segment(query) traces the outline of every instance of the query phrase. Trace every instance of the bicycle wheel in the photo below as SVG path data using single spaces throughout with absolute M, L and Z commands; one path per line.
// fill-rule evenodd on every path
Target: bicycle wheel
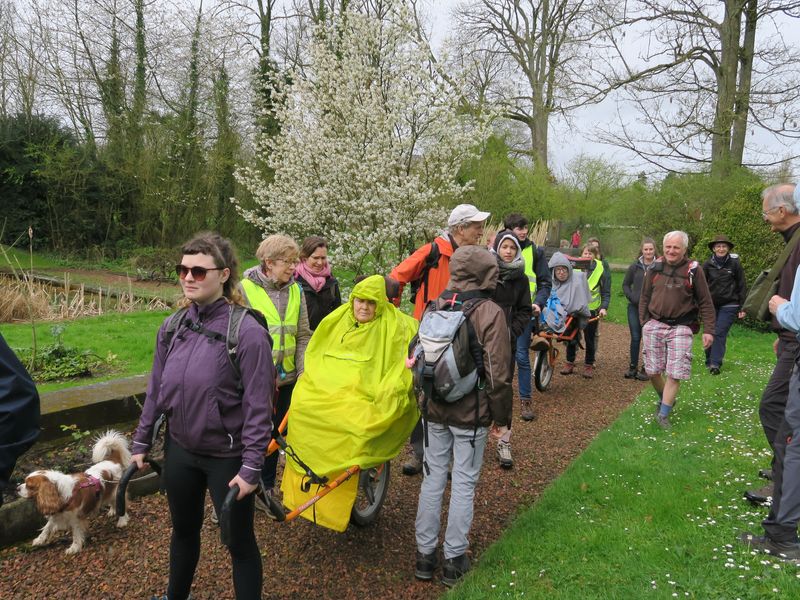
M 536 354 L 534 374 L 535 387 L 541 392 L 545 392 L 550 386 L 554 369 L 552 364 L 550 363 L 548 355 L 548 350 L 538 350 Z
M 366 526 L 372 524 L 378 516 L 387 494 L 390 475 L 390 462 L 362 471 L 359 476 L 358 492 L 351 513 L 350 522 L 360 526 Z

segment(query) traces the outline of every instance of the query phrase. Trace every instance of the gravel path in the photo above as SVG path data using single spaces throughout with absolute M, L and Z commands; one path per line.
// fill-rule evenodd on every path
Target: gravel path
M 265 577 L 264 598 L 436 598 L 445 590 L 439 582 L 424 583 L 414 580 L 414 521 L 420 476 L 407 478 L 399 474 L 404 455 L 395 460 L 389 494 L 376 525 L 362 529 L 352 526 L 341 535 L 299 519 L 289 524 L 276 524 L 258 512 L 256 526 L 263 557 Z M 499 537 L 517 511 L 531 504 L 583 449 L 627 407 L 646 384 L 621 378 L 627 366 L 628 328 L 605 322 L 601 327 L 598 367 L 593 380 L 585 380 L 577 372 L 567 378 L 556 373 L 550 390 L 544 394 L 535 393 L 536 420 L 528 424 L 516 419 L 512 444 L 515 467 L 505 472 L 497 466 L 493 449 L 489 446 L 476 497 L 471 550 L 474 559 Z M 65 557 L 66 537 L 48 548 L 32 550 L 28 544 L 0 551 L 0 599 L 147 598 L 166 589 L 168 566 L 169 517 L 165 498 L 157 494 L 131 503 L 131 522 L 126 530 L 116 530 L 112 520 L 100 515 L 92 522 L 88 546 L 77 556 Z M 233 598 L 228 555 L 219 542 L 218 529 L 207 520 L 203 530 L 203 548 L 192 594 L 196 600 Z

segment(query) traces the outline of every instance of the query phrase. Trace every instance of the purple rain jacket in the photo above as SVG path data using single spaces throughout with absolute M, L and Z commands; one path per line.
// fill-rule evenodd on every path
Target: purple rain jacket
M 149 449 L 155 422 L 162 413 L 168 414 L 169 434 L 178 445 L 191 452 L 212 457 L 243 457 L 238 475 L 253 485 L 259 481 L 264 454 L 271 437 L 272 400 L 275 381 L 275 368 L 272 361 L 271 342 L 268 332 L 248 314 L 241 323 L 237 352 L 241 374 L 242 392 L 237 391 L 238 380 L 228 358 L 225 344 L 182 326 L 175 332 L 172 345 L 168 349 L 163 323 L 158 333 L 154 360 L 141 417 L 133 439 L 133 454 L 146 453 Z M 224 336 L 228 330 L 229 306 L 224 298 L 206 306 L 190 305 L 186 318 Z

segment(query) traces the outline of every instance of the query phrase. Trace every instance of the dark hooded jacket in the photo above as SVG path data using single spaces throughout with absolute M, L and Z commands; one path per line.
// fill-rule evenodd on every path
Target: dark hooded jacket
M 514 260 L 510 263 L 504 263 L 503 259 L 496 255 L 499 271 L 497 286 L 492 296 L 492 300 L 499 305 L 505 314 L 513 344 L 517 337 L 522 334 L 532 317 L 533 313 L 530 298 L 529 283 L 524 271 L 524 263 L 521 257 L 521 249 L 517 237 L 510 231 L 502 231 L 497 234 L 494 245 L 495 254 L 504 239 L 510 239 L 516 244 L 517 252 Z
M 40 401 L 36 387 L 26 369 L 0 334 L 0 486 L 4 487 L 8 482 L 17 460 L 39 437 Z M 0 504 L 2 504 L 2 494 L 0 489 Z
M 503 310 L 492 300 L 485 300 L 470 314 L 470 320 L 483 353 L 485 376 L 482 389 L 477 388 L 458 401 L 449 403 L 431 401 L 427 403 L 427 417 L 429 421 L 472 430 L 476 425 L 476 406 L 478 426 L 489 426 L 493 422 L 499 426 L 510 426 L 511 402 L 510 384 L 511 354 L 511 341 Z M 482 246 L 465 246 L 457 249 L 453 254 L 449 264 L 450 280 L 445 291 L 436 301 L 438 308 L 442 308 L 448 298 L 454 293 L 483 290 L 490 296 L 497 284 L 498 268 L 495 256 Z

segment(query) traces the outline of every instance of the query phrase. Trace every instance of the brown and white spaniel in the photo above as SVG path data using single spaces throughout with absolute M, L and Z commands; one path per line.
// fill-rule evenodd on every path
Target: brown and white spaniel
M 18 488 L 20 497 L 34 499 L 38 509 L 48 520 L 39 536 L 31 542 L 35 547 L 48 544 L 59 530 L 72 530 L 72 543 L 65 553 L 72 554 L 79 552 L 84 544 L 88 527 L 88 518 L 109 504 L 108 516 L 115 516 L 115 496 L 119 479 L 132 460 L 127 441 L 123 435 L 115 431 L 108 431 L 97 440 L 93 447 L 92 460 L 95 464 L 83 473 L 67 474 L 51 470 L 40 470 L 32 472 Z M 128 522 L 127 510 L 125 516 L 118 518 L 117 527 L 125 527 Z

